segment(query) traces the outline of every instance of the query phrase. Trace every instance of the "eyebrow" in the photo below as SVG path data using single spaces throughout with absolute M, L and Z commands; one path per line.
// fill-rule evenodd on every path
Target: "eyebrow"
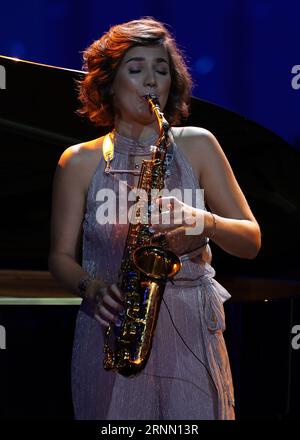
M 143 57 L 133 57 L 124 62 L 126 63 L 124 64 L 126 64 L 132 61 L 145 61 L 145 58 Z M 159 57 L 154 60 L 158 63 L 164 62 L 164 63 L 168 64 L 168 61 L 164 58 Z

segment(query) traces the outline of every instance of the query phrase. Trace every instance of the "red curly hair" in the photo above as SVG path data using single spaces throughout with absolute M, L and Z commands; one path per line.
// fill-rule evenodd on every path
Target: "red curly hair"
M 82 107 L 77 111 L 80 115 L 88 117 L 96 126 L 114 127 L 115 111 L 110 90 L 119 66 L 126 52 L 135 46 L 163 45 L 166 49 L 169 57 L 171 80 L 171 87 L 164 114 L 171 125 L 177 125 L 188 116 L 192 83 L 182 52 L 177 47 L 175 41 L 167 29 L 162 23 L 150 17 L 140 19 L 113 26 L 99 39 L 95 41 L 83 52 L 83 69 L 88 71 L 83 80 L 79 82 L 79 98 Z

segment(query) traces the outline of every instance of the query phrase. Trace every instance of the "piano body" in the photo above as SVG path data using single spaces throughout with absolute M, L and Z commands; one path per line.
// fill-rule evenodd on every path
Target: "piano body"
M 0 418 L 13 419 L 65 419 L 72 418 L 71 397 L 69 383 L 69 366 L 74 327 L 79 301 L 52 280 L 47 267 L 52 181 L 55 168 L 62 151 L 70 145 L 98 137 L 106 132 L 104 128 L 95 128 L 75 113 L 78 106 L 74 81 L 82 78 L 82 72 L 0 57 L 1 73 L 5 72 L 5 82 L 1 81 L 0 99 L 1 185 L 0 189 L 2 212 L 1 218 L 0 279 L 0 323 L 6 330 L 6 349 L 0 349 L 0 370 L 5 398 Z M 216 279 L 224 285 L 233 296 L 225 305 L 227 328 L 224 334 L 230 355 L 236 395 L 238 418 L 282 419 L 295 417 L 300 413 L 299 380 L 297 373 L 300 363 L 300 351 L 292 348 L 293 328 L 300 323 L 300 280 L 298 251 L 300 246 L 299 224 L 300 220 L 300 157 L 298 152 L 281 138 L 253 121 L 209 102 L 192 97 L 191 114 L 186 124 L 205 127 L 215 134 L 230 162 L 240 185 L 262 229 L 262 248 L 256 260 L 244 260 L 228 255 L 213 244 L 213 265 L 216 270 Z

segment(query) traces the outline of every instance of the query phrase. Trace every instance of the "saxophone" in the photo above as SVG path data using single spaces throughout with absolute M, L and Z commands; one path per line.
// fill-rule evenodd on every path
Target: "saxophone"
M 171 251 L 166 248 L 166 244 L 163 239 L 157 242 L 153 243 L 150 219 L 151 213 L 151 197 L 153 190 L 158 192 L 164 188 L 164 180 L 166 172 L 166 159 L 169 143 L 169 125 L 160 109 L 159 101 L 153 93 L 145 96 L 150 108 L 157 120 L 160 133 L 155 145 L 152 149 L 151 160 L 143 160 L 137 188 L 136 207 L 134 214 L 136 220 L 130 222 L 120 270 L 118 286 L 124 294 L 124 313 L 119 316 L 119 325 L 111 324 L 106 331 L 104 347 L 104 360 L 103 365 L 105 370 L 115 370 L 125 376 L 131 376 L 140 372 L 145 366 L 150 354 L 161 302 L 167 281 L 172 279 L 181 268 L 181 263 L 178 257 Z M 146 200 L 140 197 L 141 189 L 146 196 Z M 113 337 L 113 345 L 112 349 L 109 340 Z

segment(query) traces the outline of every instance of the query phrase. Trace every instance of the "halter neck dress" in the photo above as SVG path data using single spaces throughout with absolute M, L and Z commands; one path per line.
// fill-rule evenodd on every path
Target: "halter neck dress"
M 211 258 L 209 245 L 205 244 L 200 250 L 198 258 L 191 258 L 188 254 L 182 257 L 182 268 L 175 278 L 174 284 L 167 283 L 160 310 L 150 357 L 144 370 L 136 376 L 127 378 L 113 371 L 104 371 L 103 363 L 104 329 L 94 317 L 88 302 L 83 300 L 77 315 L 72 358 L 72 393 L 75 419 L 104 420 L 189 420 L 234 419 L 234 394 L 229 360 L 223 334 L 225 323 L 223 304 L 231 295 L 214 279 L 215 272 L 210 264 Z M 108 283 L 116 283 L 125 245 L 128 224 L 100 224 L 96 217 L 101 204 L 100 189 L 112 190 L 119 202 L 120 180 L 133 186 L 133 176 L 127 173 L 115 175 L 104 173 L 106 162 L 100 156 L 98 165 L 91 179 L 87 197 L 83 229 L 82 267 L 92 277 L 104 279 Z M 173 159 L 170 165 L 170 175 L 165 181 L 165 186 L 170 190 L 177 188 L 199 189 L 199 184 L 191 166 L 184 154 L 174 143 Z M 147 154 L 155 139 L 150 139 L 142 145 L 115 132 L 115 156 L 112 163 L 113 169 L 126 170 L 134 168 L 134 157 Z M 202 199 L 203 210 L 206 205 Z

